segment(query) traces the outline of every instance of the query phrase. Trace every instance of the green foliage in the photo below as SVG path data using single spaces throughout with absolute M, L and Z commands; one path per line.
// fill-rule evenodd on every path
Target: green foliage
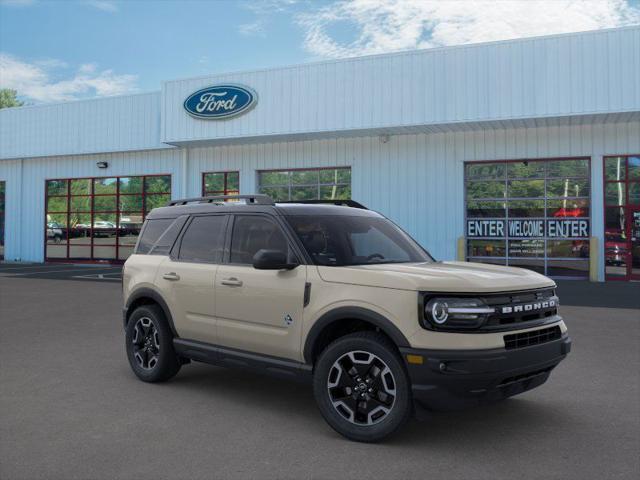
M 24 102 L 17 99 L 17 91 L 15 90 L 5 88 L 0 90 L 0 109 L 5 108 L 18 107 L 24 105 Z

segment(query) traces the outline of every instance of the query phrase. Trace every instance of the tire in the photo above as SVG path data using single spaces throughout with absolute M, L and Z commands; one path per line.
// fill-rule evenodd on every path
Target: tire
M 352 440 L 362 442 L 373 442 L 380 441 L 400 428 L 411 417 L 413 404 L 409 379 L 405 368 L 395 347 L 388 338 L 381 334 L 367 331 L 354 333 L 340 338 L 330 344 L 320 355 L 314 369 L 314 395 L 322 416 L 335 431 Z
M 182 367 L 173 347 L 173 335 L 163 312 L 158 305 L 144 305 L 135 309 L 130 316 L 127 324 L 125 337 L 127 358 L 133 371 L 140 380 L 147 382 L 161 382 L 166 381 L 175 376 Z

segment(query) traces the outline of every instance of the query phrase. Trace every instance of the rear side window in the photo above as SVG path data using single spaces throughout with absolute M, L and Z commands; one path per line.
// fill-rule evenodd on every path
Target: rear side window
M 139 239 L 135 254 L 148 254 L 155 243 L 160 237 L 174 221 L 174 219 L 151 219 L 147 221 Z
M 185 215 L 184 216 L 178 217 L 164 232 L 155 243 L 151 249 L 149 255 L 168 255 L 176 240 L 183 226 L 189 217 Z
M 221 262 L 224 243 L 225 225 L 226 227 L 227 217 L 223 215 L 212 215 L 210 216 L 198 216 L 193 218 L 182 238 L 178 259 L 182 261 L 217 263 Z
M 278 225 L 264 217 L 258 216 L 239 215 L 235 217 L 232 236 L 230 262 L 237 264 L 252 264 L 254 255 L 261 249 L 268 249 L 281 251 L 288 255 L 288 243 L 283 233 Z

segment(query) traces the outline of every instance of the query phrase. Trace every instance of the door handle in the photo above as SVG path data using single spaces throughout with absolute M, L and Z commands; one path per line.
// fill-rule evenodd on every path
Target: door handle
M 235 287 L 239 287 L 243 285 L 243 282 L 234 277 L 229 277 L 231 278 L 226 278 L 221 280 L 221 284 L 227 286 Z
M 169 272 L 171 273 L 167 273 L 163 274 L 163 279 L 171 281 L 176 281 L 180 280 L 180 276 L 174 272 Z

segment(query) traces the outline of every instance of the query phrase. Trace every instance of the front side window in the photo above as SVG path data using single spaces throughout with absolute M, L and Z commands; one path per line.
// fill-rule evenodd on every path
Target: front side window
M 231 246 L 230 263 L 235 264 L 252 264 L 254 255 L 261 249 L 276 250 L 281 251 L 288 255 L 289 251 L 288 243 L 286 238 L 279 226 L 264 216 L 238 215 L 235 219 L 233 229 Z
M 207 216 L 198 216 L 193 218 L 182 238 L 178 257 L 180 261 L 193 262 L 220 263 L 222 259 L 222 254 L 224 246 L 224 239 L 227 217 L 223 215 L 211 215 Z
M 351 199 L 351 168 L 336 168 L 313 169 L 303 170 L 267 170 L 258 172 L 258 187 L 260 193 L 268 195 L 276 201 L 326 200 L 344 200 Z
M 335 266 L 369 265 L 385 263 L 407 263 L 428 262 L 433 260 L 418 244 L 395 225 L 385 218 L 362 216 L 288 216 L 288 220 L 316 265 Z

